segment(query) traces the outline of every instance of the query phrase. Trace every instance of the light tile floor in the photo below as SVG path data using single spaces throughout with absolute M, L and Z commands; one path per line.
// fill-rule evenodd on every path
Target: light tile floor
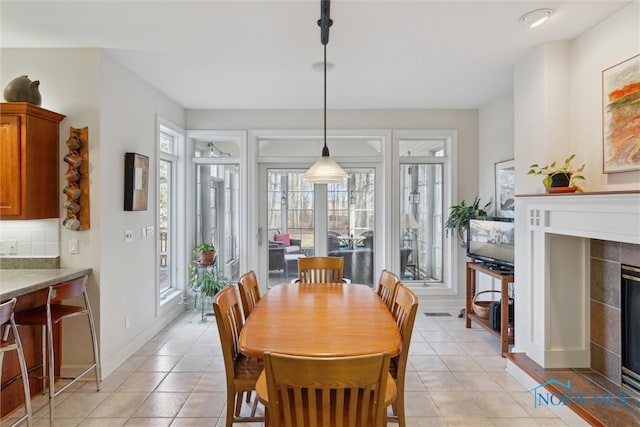
M 218 335 L 213 317 L 202 323 L 200 312 L 188 311 L 147 343 L 103 381 L 100 393 L 95 391 L 95 383 L 88 382 L 75 385 L 56 399 L 55 426 L 225 426 L 225 376 Z M 470 329 L 465 329 L 463 319 L 457 318 L 457 311 L 446 317 L 426 317 L 424 309 L 420 309 L 415 324 L 407 374 L 405 397 L 408 427 L 437 426 L 558 426 L 566 424 L 545 407 L 533 408 L 533 396 L 505 370 L 506 361 L 498 355 L 499 345 L 497 338 L 475 325 Z M 35 426 L 48 426 L 48 408 L 44 395 L 34 399 Z M 258 427 L 261 423 L 235 425 Z M 430 308 L 427 312 L 445 312 Z M 10 424 L 7 418 L 1 424 Z

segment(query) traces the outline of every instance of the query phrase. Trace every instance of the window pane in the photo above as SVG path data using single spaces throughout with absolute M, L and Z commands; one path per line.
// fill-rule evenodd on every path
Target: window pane
M 161 292 L 171 287 L 172 283 L 172 262 L 170 249 L 172 238 L 171 222 L 172 186 L 172 162 L 160 159 L 159 168 L 159 232 L 160 253 L 159 268 L 159 277 L 160 285 L 159 287 Z
M 372 285 L 374 278 L 373 270 L 375 211 L 375 175 L 373 169 L 365 168 L 351 168 L 346 170 L 350 177 L 344 182 L 327 184 L 328 198 L 327 214 L 328 222 L 327 250 L 328 256 L 339 256 L 344 258 L 344 276 L 356 283 Z
M 160 142 L 159 140 L 160 151 L 164 153 L 170 154 L 174 154 L 175 147 L 174 146 L 174 136 L 168 133 L 164 132 L 160 132 Z
M 399 141 L 399 153 L 400 157 L 441 157 L 445 156 L 445 152 L 444 148 L 446 142 L 444 138 L 421 138 L 419 139 L 403 139 Z
M 416 280 L 432 282 L 442 282 L 443 212 L 443 164 L 402 164 L 401 169 L 401 228 L 400 232 L 401 250 L 401 274 L 403 280 Z

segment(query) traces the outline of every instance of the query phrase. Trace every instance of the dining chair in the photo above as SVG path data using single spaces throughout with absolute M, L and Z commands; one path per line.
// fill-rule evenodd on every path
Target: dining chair
M 14 298 L 4 303 L 0 304 L 0 383 L 2 383 L 1 378 L 2 374 L 4 354 L 9 351 L 16 351 L 17 353 L 25 404 L 25 414 L 16 420 L 11 426 L 16 426 L 26 420 L 28 426 L 32 426 L 32 416 L 31 397 L 26 363 L 22 345 L 16 324 L 14 318 L 14 309 L 17 300 Z M 13 334 L 14 342 L 10 344 L 9 337 L 10 332 Z
M 101 368 L 97 342 L 97 337 L 92 312 L 86 287 L 88 279 L 88 274 L 81 277 L 65 282 L 49 286 L 46 304 L 15 313 L 15 320 L 18 325 L 42 326 L 43 392 L 46 388 L 46 382 L 48 378 L 49 412 L 49 424 L 54 426 L 54 398 L 88 373 L 94 369 L 97 392 L 100 388 Z M 93 363 L 76 376 L 71 378 L 58 377 L 58 378 L 71 380 L 57 390 L 55 388 L 55 362 L 54 358 L 55 350 L 53 338 L 53 325 L 57 324 L 66 319 L 86 314 L 88 321 L 92 343 L 93 357 Z M 78 305 L 62 304 L 63 301 L 81 296 L 83 300 L 83 306 Z
M 298 259 L 298 266 L 299 278 L 294 282 L 303 284 L 310 283 L 340 283 L 345 282 L 343 275 L 344 259 L 341 257 L 305 257 Z
M 264 356 L 267 397 L 267 420 L 272 427 L 308 427 L 327 426 L 338 427 L 357 426 L 380 427 L 386 425 L 386 406 L 391 403 L 395 395 L 395 386 L 388 397 L 387 381 L 392 381 L 389 375 L 390 355 L 386 353 L 347 357 L 303 357 L 266 352 Z
M 252 270 L 239 277 L 238 285 L 245 321 L 261 297 L 257 279 L 255 272 Z
M 397 397 L 395 401 L 392 405 L 393 415 L 388 419 L 398 423 L 400 427 L 406 427 L 404 401 L 404 392 L 406 368 L 408 360 L 409 349 L 418 306 L 418 299 L 415 293 L 401 282 L 397 287 L 391 313 L 395 320 L 402 339 L 402 349 L 399 355 L 392 358 L 390 365 L 390 372 L 396 383 L 397 391 Z
M 389 309 L 391 311 L 395 297 L 395 293 L 400 280 L 395 274 L 385 269 L 383 269 L 380 275 L 377 288 L 377 293 L 378 295 Z
M 262 360 L 247 357 L 240 352 L 239 345 L 239 336 L 244 324 L 239 301 L 234 287 L 231 285 L 226 287 L 215 295 L 213 301 L 213 307 L 220 339 L 225 368 L 227 396 L 226 427 L 231 427 L 234 422 L 264 422 L 264 417 L 256 415 L 257 398 L 255 401 L 249 416 L 241 416 L 242 397 L 245 392 L 250 393 L 254 390 L 257 379 L 263 369 L 263 364 Z

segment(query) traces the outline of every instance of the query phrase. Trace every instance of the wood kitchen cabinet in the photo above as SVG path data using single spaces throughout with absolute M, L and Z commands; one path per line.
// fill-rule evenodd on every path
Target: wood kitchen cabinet
M 25 102 L 0 103 L 0 219 L 27 219 L 58 218 L 60 213 L 59 198 L 59 125 L 65 116 Z

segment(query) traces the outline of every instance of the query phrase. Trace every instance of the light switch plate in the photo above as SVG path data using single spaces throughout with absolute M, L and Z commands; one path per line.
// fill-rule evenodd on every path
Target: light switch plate
M 18 252 L 18 241 L 14 239 L 9 239 L 6 244 L 5 247 L 6 250 L 9 255 L 16 255 Z
M 79 252 L 79 241 L 76 239 L 70 239 L 69 242 L 69 253 L 72 254 L 78 254 Z
M 154 234 L 154 226 L 147 226 L 146 229 L 147 233 L 147 237 L 152 237 Z

